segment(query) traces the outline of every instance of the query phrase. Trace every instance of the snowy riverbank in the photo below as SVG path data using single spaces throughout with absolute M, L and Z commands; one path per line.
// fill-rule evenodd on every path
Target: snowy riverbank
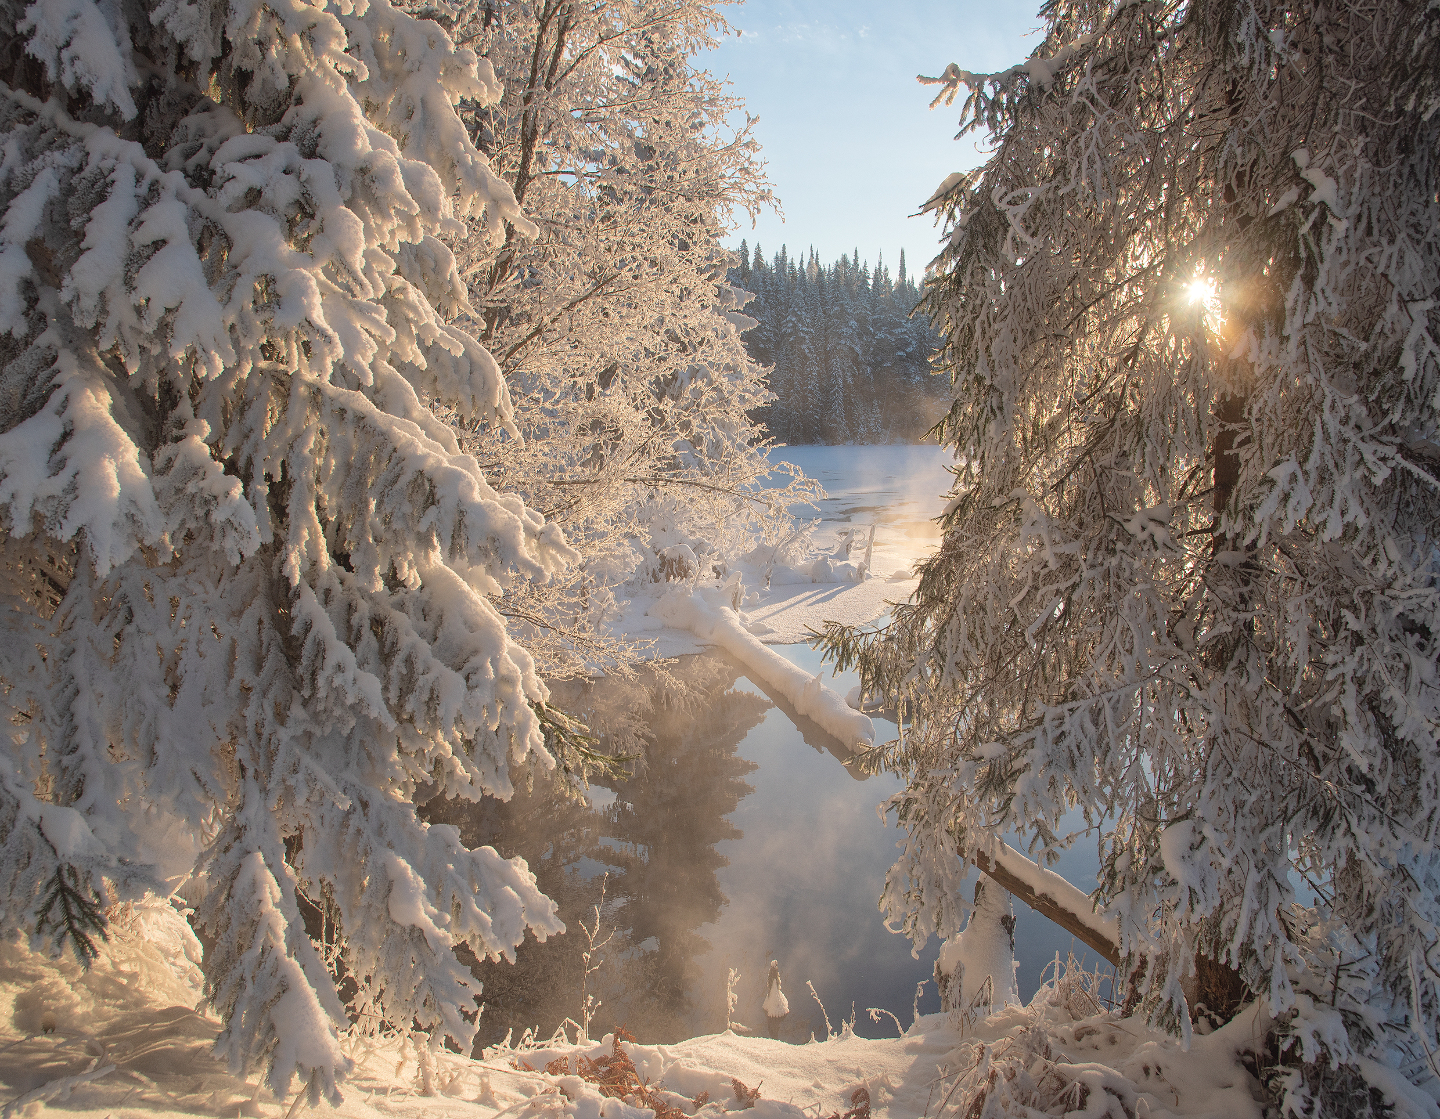
M 749 675 L 838 740 L 844 749 L 864 749 L 877 744 L 871 719 L 852 708 L 827 684 L 828 674 L 807 675 L 765 646 L 795 644 L 809 640 L 829 622 L 858 626 L 880 620 L 894 603 L 906 600 L 916 585 L 914 566 L 938 541 L 937 517 L 949 479 L 944 449 L 932 446 L 808 446 L 779 448 L 773 459 L 799 468 L 822 483 L 827 494 L 816 506 L 793 510 L 801 517 L 796 538 L 770 546 L 759 545 L 743 557 L 718 565 L 685 543 L 666 550 L 663 566 L 677 578 L 633 586 L 610 625 L 616 636 L 647 641 L 647 657 L 676 657 L 716 647 L 737 660 Z
M 711 644 L 684 627 L 669 626 L 655 606 L 675 585 L 731 594 L 742 625 L 766 645 L 802 643 L 827 620 L 860 626 L 883 617 L 891 603 L 906 600 L 915 587 L 914 564 L 930 553 L 941 538 L 935 519 L 942 510 L 950 483 L 947 451 L 936 446 L 795 446 L 772 451 L 771 461 L 793 465 L 821 483 L 827 493 L 817 507 L 798 507 L 792 511 L 808 529 L 802 538 L 774 548 L 759 547 L 717 572 L 687 546 L 675 547 L 674 568 L 691 572 L 691 577 L 670 583 L 633 587 L 610 624 L 615 633 L 648 640 L 650 657 L 671 657 L 697 652 Z
M 1097 1006 L 1073 978 L 1043 987 L 1028 1008 L 1011 1007 L 985 1021 L 968 1023 L 938 1015 L 920 1017 L 894 1039 L 860 1039 L 842 1024 L 831 1039 L 797 1045 L 727 1032 L 670 1045 L 552 1042 L 488 1050 L 483 1061 L 420 1048 L 398 1037 L 341 1039 L 354 1064 L 336 1113 L 344 1119 L 473 1117 L 477 1119 L 651 1119 L 698 1115 L 713 1119 L 743 1108 L 756 1119 L 811 1119 L 848 1114 L 853 1119 L 914 1119 L 964 1114 L 977 1091 L 991 1090 L 1016 1115 L 1020 1105 L 1078 1117 L 1261 1119 L 1244 1057 L 1262 1043 L 1269 1022 L 1254 1007 L 1214 1034 L 1195 1038 L 1189 1051 Z M 67 958 L 54 962 L 11 945 L 0 962 L 0 1080 L 4 1081 L 3 1119 L 57 1111 L 76 1119 L 145 1119 L 175 1113 L 269 1119 L 294 1119 L 306 1096 L 278 1099 L 254 1077 L 240 1079 L 209 1053 L 220 1024 L 194 1008 L 199 1002 L 198 946 L 179 914 L 160 902 L 122 914 L 101 958 L 87 974 Z M 1433 1115 L 1415 1102 L 1408 1114 Z

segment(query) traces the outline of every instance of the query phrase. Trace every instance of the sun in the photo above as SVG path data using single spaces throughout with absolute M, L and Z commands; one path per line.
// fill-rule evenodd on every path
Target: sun
M 1215 280 L 1211 278 L 1197 277 L 1187 285 L 1186 292 L 1189 302 L 1209 305 L 1218 298 L 1218 285 Z
M 1220 285 L 1216 278 L 1198 271 L 1193 278 L 1181 289 L 1184 303 L 1196 313 L 1206 328 L 1211 331 L 1219 331 L 1223 316 L 1220 294 Z

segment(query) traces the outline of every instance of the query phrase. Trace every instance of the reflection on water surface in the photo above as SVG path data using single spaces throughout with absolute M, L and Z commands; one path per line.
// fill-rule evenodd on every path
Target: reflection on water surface
M 479 1044 L 494 1044 L 511 1028 L 538 1027 L 546 1036 L 566 1018 L 580 1019 L 584 989 L 600 1001 L 591 1036 L 622 1023 L 643 1040 L 675 1040 L 693 1034 L 701 973 L 696 959 L 710 947 L 698 930 L 718 916 L 726 901 L 717 877 L 726 860 L 718 845 L 741 835 L 731 819 L 740 800 L 753 790 L 746 778 L 756 767 L 737 752 L 738 743 L 763 719 L 769 701 L 735 687 L 736 671 L 713 657 L 689 657 L 666 669 L 646 669 L 629 681 L 610 678 L 554 685 L 551 699 L 602 735 L 602 750 L 637 754 L 630 777 L 595 786 L 589 806 L 565 800 L 549 783 L 518 792 L 508 803 L 486 797 L 478 805 L 457 801 L 431 804 L 430 819 L 459 826 L 466 844 L 492 844 L 504 857 L 524 857 L 546 893 L 556 900 L 569 932 L 542 944 L 527 936 L 514 964 L 479 962 L 472 967 L 485 986 Z M 592 975 L 584 976 L 587 941 L 580 923 L 590 924 L 604 893 Z
M 802 729 L 726 659 L 709 654 L 683 658 L 667 669 L 648 669 L 631 681 L 604 679 L 557 686 L 554 699 L 603 735 L 603 747 L 640 755 L 629 778 L 595 785 L 590 806 L 567 802 L 550 786 L 518 791 L 511 801 L 432 803 L 430 819 L 458 825 L 467 844 L 491 843 L 505 857 L 525 857 L 544 890 L 559 903 L 568 934 L 541 944 L 528 937 L 514 964 L 479 962 L 473 966 L 484 986 L 480 1045 L 535 1026 L 545 1036 L 566 1018 L 580 1018 L 585 933 L 604 889 L 597 971 L 588 977 L 588 990 L 600 1000 L 591 1035 L 622 1024 L 643 1041 L 671 1041 L 724 1028 L 726 971 L 741 972 L 736 1020 L 762 1033 L 767 1026 L 761 1007 L 768 960 L 779 959 L 792 1012 L 780 1036 L 797 1041 L 825 1033 L 819 1009 L 804 985 L 813 982 L 836 1027 L 856 1004 L 858 1033 L 891 1034 L 893 1023 L 873 1024 L 864 1012 L 871 1006 L 888 1008 L 909 1025 L 915 984 L 932 973 L 935 941 L 921 960 L 911 959 L 908 941 L 885 930 L 876 903 L 894 848 L 874 809 L 899 783 L 886 775 L 860 782 L 831 750 L 837 745 L 814 726 Z M 781 651 L 817 663 L 819 656 L 801 645 Z
M 549 786 L 518 792 L 510 802 L 432 803 L 429 818 L 458 825 L 468 845 L 491 844 L 505 857 L 525 857 L 544 891 L 556 900 L 570 932 L 542 944 L 527 938 L 514 964 L 475 962 L 474 969 L 484 984 L 480 1045 L 533 1027 L 546 1037 L 566 1018 L 579 1019 L 585 991 L 599 1000 L 591 1037 L 623 1024 L 642 1041 L 663 1042 L 724 1029 L 726 972 L 740 971 L 736 1020 L 765 1033 L 762 1005 L 769 959 L 779 960 L 791 1011 L 780 1036 L 799 1042 L 825 1033 L 819 1008 L 805 987 L 811 980 L 836 1027 L 856 1009 L 856 1031 L 873 1037 L 894 1033 L 891 1020 L 871 1021 L 867 1008 L 886 1008 L 909 1026 L 916 983 L 930 978 L 939 944 L 933 937 L 917 960 L 907 940 L 886 930 L 876 904 L 900 834 L 883 826 L 874 809 L 901 786 L 888 773 L 862 780 L 841 763 L 843 748 L 720 655 L 704 654 L 645 669 L 628 681 L 611 678 L 555 685 L 552 700 L 602 735 L 602 749 L 639 755 L 628 779 L 596 783 L 589 805 L 565 801 Z M 875 569 L 882 575 L 927 553 L 940 534 L 932 521 L 947 481 L 938 448 L 786 448 L 784 452 L 830 490 L 817 540 L 847 524 L 878 523 Z M 1022 908 L 1016 930 L 1021 996 L 1034 992 L 1044 963 L 1073 942 L 1046 920 Z M 1092 843 L 1084 841 L 1054 868 L 1087 890 L 1099 865 Z M 802 644 L 774 648 L 808 672 L 821 672 L 820 654 Z M 591 973 L 585 976 L 586 936 L 604 896 Z M 939 1010 L 934 984 L 927 983 L 921 1012 Z M 858 680 L 849 672 L 828 682 L 843 694 Z M 879 741 L 894 737 L 895 724 L 876 720 Z

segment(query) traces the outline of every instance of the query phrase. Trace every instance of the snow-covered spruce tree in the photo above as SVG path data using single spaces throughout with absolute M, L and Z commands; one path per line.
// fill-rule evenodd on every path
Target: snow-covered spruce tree
M 262 1065 L 280 1095 L 297 1075 L 312 1097 L 332 1096 L 347 1065 L 336 1028 L 393 1028 L 468 1044 L 478 994 L 454 949 L 508 955 L 529 928 L 542 937 L 561 927 L 524 864 L 461 846 L 456 829 L 422 825 L 411 802 L 420 793 L 507 795 L 512 767 L 554 768 L 542 728 L 547 691 L 489 600 L 515 579 L 542 579 L 573 556 L 561 533 L 516 497 L 496 492 L 433 409 L 513 430 L 511 407 L 496 364 L 474 338 L 445 323 L 466 298 L 446 243 L 476 217 L 498 247 L 507 230 L 536 232 L 468 137 L 456 105 L 494 103 L 501 91 L 491 68 L 439 27 L 380 0 L 312 4 L 251 0 L 0 0 L 0 503 L 8 593 L 0 661 L 9 734 L 0 756 L 0 934 L 93 951 L 110 901 L 142 889 L 182 891 L 197 907 L 209 997 L 225 1023 L 218 1045 L 236 1070 Z M 315 906 L 338 931 L 338 965 L 357 992 L 347 1008 L 303 924 Z
M 760 368 L 748 359 L 737 330 L 754 324 L 738 311 L 745 298 L 725 281 L 732 256 L 718 244 L 734 211 L 753 213 L 770 199 L 753 137 L 727 125 L 738 104 L 711 75 L 696 69 L 692 58 L 726 28 L 710 0 L 613 0 L 585 5 L 548 0 L 542 3 L 487 3 L 461 31 L 504 77 L 506 94 L 473 116 L 477 141 L 541 230 L 533 241 L 511 234 L 498 258 L 463 256 L 481 338 L 502 364 L 525 445 L 492 426 L 468 439 L 488 472 L 559 524 L 584 557 L 563 582 L 543 587 L 543 596 L 517 584 L 499 605 L 524 631 L 549 673 L 580 672 L 590 660 L 625 655 L 596 632 L 620 583 L 689 573 L 663 555 L 685 546 L 699 558 L 704 569 L 788 534 L 787 496 L 758 485 L 769 468 L 749 413 L 768 399 Z
M 771 366 L 767 380 L 776 400 L 760 414 L 762 423 L 771 437 L 793 443 L 809 441 L 874 443 L 922 438 L 949 405 L 949 381 L 933 374 L 929 362 L 938 341 L 925 314 L 910 315 L 920 295 L 912 286 L 893 284 L 882 262 L 871 278 L 868 266 L 844 254 L 834 265 L 811 268 L 794 269 L 782 248 L 771 267 L 757 252 L 753 262 L 731 270 L 731 280 L 756 296 L 745 312 L 760 322 L 743 336 L 753 360 Z M 787 350 L 802 334 L 809 342 Z M 837 416 L 849 422 L 837 429 Z
M 946 70 L 941 96 L 963 95 L 965 129 L 989 129 L 997 148 L 981 169 L 949 179 L 931 202 L 948 228 L 926 304 L 942 325 L 956 398 L 942 429 L 959 467 L 943 545 L 888 628 L 869 634 L 831 630 L 831 648 L 892 700 L 914 703 L 915 724 L 874 760 L 909 779 L 891 805 L 909 840 L 886 885 L 885 906 L 918 939 L 959 927 L 967 857 L 1013 826 L 1047 853 L 1070 842 L 1058 821 L 1075 804 L 1098 831 L 1104 871 L 1095 900 L 1119 918 L 1124 949 L 1156 1015 L 1185 1031 L 1192 968 L 1232 967 L 1283 1022 L 1276 1086 L 1297 1115 L 1362 1073 L 1391 1097 L 1390 1068 L 1434 1090 L 1440 989 L 1440 540 L 1440 9 L 1396 0 L 1319 6 L 1226 0 L 1109 3 L 1050 2 L 1045 40 L 1030 60 L 997 75 Z

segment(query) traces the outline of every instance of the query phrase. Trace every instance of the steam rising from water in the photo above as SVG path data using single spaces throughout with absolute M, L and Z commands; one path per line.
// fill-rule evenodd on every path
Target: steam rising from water
M 912 565 L 934 551 L 942 536 L 934 519 L 943 508 L 952 477 L 944 467 L 952 460 L 948 451 L 937 446 L 816 446 L 784 447 L 772 452 L 771 458 L 791 462 L 819 481 L 831 496 L 822 502 L 818 512 L 821 522 L 813 539 L 822 552 L 830 549 L 842 529 L 877 525 L 872 571 L 882 579 L 899 570 L 908 574 Z M 816 510 L 796 509 L 796 516 L 817 516 Z
M 812 981 L 837 1028 L 855 1005 L 857 1033 L 888 1036 L 894 1023 L 869 1021 L 868 1007 L 887 1008 L 908 1026 L 916 983 L 930 978 L 940 942 L 932 938 L 920 959 L 911 957 L 909 941 L 884 929 L 877 902 L 900 835 L 877 819 L 876 807 L 901 786 L 890 774 L 859 781 L 839 761 L 843 750 L 815 728 L 775 704 L 730 661 L 710 653 L 644 669 L 636 678 L 557 684 L 553 699 L 602 735 L 605 749 L 638 755 L 631 778 L 596 785 L 590 805 L 564 803 L 549 789 L 522 790 L 510 803 L 431 805 L 430 819 L 459 824 L 468 844 L 491 843 L 505 856 L 524 856 L 571 931 L 542 945 L 527 940 L 516 965 L 476 963 L 487 1006 L 479 1035 L 487 1044 L 534 1026 L 545 1037 L 566 1017 L 579 1017 L 583 989 L 602 1001 L 591 1036 L 623 1023 L 644 1042 L 669 1041 L 724 1029 L 726 970 L 741 971 L 736 1020 L 765 1033 L 764 999 L 769 961 L 778 959 L 791 1009 L 779 1035 L 794 1042 L 825 1034 L 821 1013 L 804 986 Z M 826 550 L 843 529 L 876 525 L 872 571 L 882 579 L 928 555 L 941 539 L 933 519 L 943 507 L 950 480 L 946 453 L 935 447 L 797 447 L 774 452 L 818 479 L 832 495 L 822 505 L 815 543 Z M 1070 943 L 1046 920 L 1021 909 L 1016 928 L 1022 998 L 1034 991 L 1044 962 Z M 1070 852 L 1055 869 L 1086 889 L 1097 862 L 1093 849 Z M 595 906 L 601 907 L 597 969 L 584 976 L 585 927 L 593 927 Z M 775 648 L 809 673 L 822 671 L 819 654 L 802 644 Z M 827 682 L 843 694 L 857 681 L 852 673 Z M 933 985 L 928 983 L 922 1013 L 939 1009 Z M 895 735 L 894 724 L 876 720 L 881 742 Z

